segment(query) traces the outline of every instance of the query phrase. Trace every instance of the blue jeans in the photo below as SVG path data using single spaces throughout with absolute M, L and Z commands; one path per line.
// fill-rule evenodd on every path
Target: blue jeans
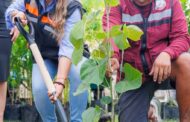
M 38 111 L 44 122 L 56 122 L 57 120 L 55 112 L 55 107 L 50 101 L 48 97 L 47 91 L 48 91 L 46 87 L 40 72 L 38 67 L 37 64 L 33 64 L 32 75 L 32 90 L 34 98 L 34 101 Z M 81 82 L 80 77 L 80 70 L 82 63 L 87 59 L 83 58 L 83 60 L 76 66 L 72 64 L 69 74 L 68 78 L 70 82 L 70 92 L 69 96 L 70 106 L 70 121 L 73 122 L 82 122 L 82 114 L 85 109 L 86 109 L 87 103 L 88 95 L 87 91 L 77 96 L 73 96 L 73 94 L 76 90 L 78 86 Z M 51 60 L 46 60 L 48 59 L 44 60 L 46 66 L 53 80 L 57 72 L 57 63 Z

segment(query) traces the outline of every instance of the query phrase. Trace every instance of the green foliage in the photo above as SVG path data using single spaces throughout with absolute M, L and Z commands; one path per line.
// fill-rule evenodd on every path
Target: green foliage
M 181 0 L 182 5 L 184 12 L 185 13 L 188 24 L 189 34 L 190 32 L 190 1 L 188 0 Z
M 105 105 L 106 104 L 110 104 L 112 102 L 112 98 L 109 96 L 105 96 L 101 98 L 101 103 Z
M 83 122 L 98 122 L 99 119 L 101 114 L 101 108 L 97 106 L 95 108 L 91 107 L 86 110 L 82 115 Z
M 141 36 L 143 35 L 143 31 L 138 27 L 133 25 L 129 25 L 129 26 L 124 25 L 123 29 L 124 33 L 125 34 L 127 38 L 131 39 L 133 41 L 139 41 Z
M 142 82 L 141 83 L 142 79 L 142 73 L 140 72 L 136 69 L 132 67 L 132 66 L 127 63 L 124 65 L 123 71 L 124 70 L 123 72 L 125 73 L 125 79 L 121 81 L 117 84 L 116 85 L 115 87 L 117 92 L 120 93 L 121 93 L 131 90 L 136 89 L 140 87 Z
M 106 34 L 103 32 L 101 30 L 97 37 L 102 37 L 98 39 L 99 43 L 102 40 L 101 46 L 98 47 L 104 47 L 102 48 L 96 49 L 92 51 L 92 55 L 90 59 L 85 62 L 84 63 L 81 68 L 81 73 L 80 75 L 83 82 L 79 87 L 79 88 L 75 94 L 76 95 L 89 88 L 86 84 L 92 84 L 101 85 L 104 79 L 106 70 L 106 66 L 108 65 L 108 61 L 110 57 L 107 52 L 111 52 L 110 48 L 105 44 L 104 46 L 103 43 L 104 39 L 105 41 Z M 112 37 L 119 48 L 123 50 L 128 48 L 130 46 L 127 40 L 127 38 L 133 39 L 135 41 L 139 40 L 143 33 L 137 26 L 132 26 L 134 25 L 128 26 L 122 25 L 120 26 L 114 26 L 110 31 L 110 38 Z M 78 62 L 80 61 L 78 55 L 82 56 L 82 52 L 77 50 L 80 50 L 80 47 L 82 47 L 84 43 L 86 33 L 80 32 L 82 33 L 79 37 L 78 32 L 76 35 L 76 30 L 81 27 L 82 29 L 83 30 L 89 29 L 86 24 L 82 24 L 80 23 L 88 20 L 84 19 L 81 22 L 77 23 L 75 27 L 71 33 L 71 41 L 73 44 L 75 48 L 73 57 L 73 62 L 79 63 Z M 126 83 L 132 88 L 125 87 L 128 89 L 133 89 L 141 85 L 141 78 L 140 78 L 136 76 L 139 76 L 131 66 L 130 68 L 127 64 L 128 67 L 126 69 L 134 72 L 131 72 L 137 75 L 131 75 L 132 79 L 130 77 L 126 80 L 130 83 Z M 129 80 L 131 80 L 132 83 L 136 77 L 139 78 L 134 81 L 140 80 L 135 84 L 131 84 Z M 94 35 L 91 35 L 91 38 L 95 38 Z M 78 43 L 82 41 L 84 42 L 82 43 Z M 133 85 L 138 85 L 136 86 L 131 86 Z M 122 31 L 121 27 L 123 27 Z M 76 55 L 75 53 L 76 51 L 77 53 Z M 86 32 L 88 31 L 83 31 Z M 106 49 L 104 50 L 101 49 Z M 116 87 L 119 88 L 121 87 Z M 141 73 L 140 76 L 141 77 Z
M 72 32 L 70 36 L 70 38 L 71 42 L 75 48 L 74 53 L 73 51 L 72 58 L 73 64 L 75 64 L 75 65 L 79 63 L 79 62 L 82 58 L 83 49 L 83 45 L 84 31 L 84 25 L 83 21 L 78 22 L 74 27 L 73 26 Z
M 19 36 L 15 43 L 13 43 L 11 58 L 10 71 L 9 84 L 9 88 L 16 88 L 24 81 L 28 83 L 29 84 L 31 84 L 31 76 L 32 72 L 31 71 L 32 67 L 32 63 L 31 54 L 28 48 L 27 49 L 27 44 L 24 38 L 25 37 Z
M 76 96 L 88 90 L 89 89 L 90 89 L 89 83 L 83 82 L 78 86 L 76 93 L 75 91 L 74 96 Z
M 125 30 L 121 30 L 121 27 L 123 26 L 114 26 L 111 30 L 110 34 L 112 38 L 113 38 L 115 43 L 119 49 L 124 50 L 130 47 L 130 44 L 128 42 L 127 37 L 125 33 Z
M 124 50 L 130 47 L 130 45 L 127 39 L 128 38 L 134 41 L 139 41 L 143 33 L 137 26 L 131 25 L 127 26 L 125 25 L 121 25 L 113 26 L 108 32 L 104 32 L 102 27 L 101 19 L 104 12 L 104 8 L 109 11 L 111 6 L 117 6 L 120 2 L 117 0 L 109 0 L 101 1 L 100 0 L 98 4 L 103 7 L 95 6 L 93 5 L 99 0 L 92 1 L 88 1 L 84 0 L 83 3 L 87 11 L 84 15 L 82 21 L 78 22 L 74 27 L 71 32 L 71 36 L 70 37 L 71 41 L 74 46 L 74 52 L 72 56 L 72 60 L 75 65 L 77 65 L 81 59 L 82 55 L 82 48 L 83 44 L 87 43 L 90 47 L 91 55 L 90 59 L 84 62 L 81 68 L 80 76 L 82 81 L 74 95 L 77 95 L 85 91 L 90 89 L 90 84 L 94 84 L 98 86 L 105 84 L 110 84 L 105 79 L 105 75 L 107 67 L 110 67 L 109 61 L 111 57 L 113 52 L 109 40 L 113 39 L 117 46 L 122 50 Z M 116 89 L 118 93 L 122 93 L 129 90 L 141 87 L 142 74 L 137 70 L 128 64 L 125 64 L 123 69 L 126 77 L 120 83 L 116 85 Z M 83 122 L 87 121 L 96 122 L 99 120 L 101 109 L 96 107 L 97 108 L 90 108 L 86 110 L 83 114 Z M 106 104 L 112 103 L 113 105 L 113 100 L 112 96 L 108 96 L 101 99 L 101 103 Z M 103 2 L 106 4 L 103 6 Z
M 91 55 L 93 59 L 100 60 L 106 57 L 106 54 L 104 50 L 100 48 L 101 49 L 96 49 L 92 51 Z
M 81 42 L 77 44 L 80 44 L 78 46 L 80 47 L 76 48 L 75 46 L 75 48 L 72 55 L 72 60 L 73 62 L 72 63 L 76 65 L 79 63 L 82 58 L 83 54 L 83 50 L 84 50 L 83 46 L 83 42 L 82 41 L 78 41 Z
M 111 7 L 117 6 L 119 4 L 119 0 L 105 0 L 105 4 Z
M 123 25 L 116 25 L 118 26 L 113 26 L 111 30 L 110 31 L 110 37 L 112 37 L 113 38 L 115 43 L 119 49 L 124 50 L 130 47 L 130 45 L 127 39 L 128 38 L 134 41 L 139 41 L 141 36 L 143 35 L 143 31 L 138 27 L 133 25 L 126 26 L 126 25 L 121 26 Z
M 95 61 L 95 60 L 90 59 L 85 62 L 84 63 L 81 68 L 81 72 L 80 77 L 81 75 L 81 80 L 84 82 L 86 82 L 90 84 L 92 83 L 98 85 L 100 85 L 103 81 L 105 75 L 106 69 L 106 60 Z

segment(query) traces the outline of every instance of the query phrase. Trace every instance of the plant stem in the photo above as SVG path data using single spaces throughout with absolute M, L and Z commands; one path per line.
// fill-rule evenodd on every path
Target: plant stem
M 117 78 L 117 71 L 115 71 L 112 73 L 111 82 L 111 90 L 112 104 L 112 122 L 115 122 L 115 105 L 117 101 L 118 97 L 115 90 L 115 86 Z
M 112 100 L 111 109 L 111 122 L 115 122 L 115 104 L 114 101 L 115 103 L 114 99 L 113 95 L 114 97 L 113 92 L 113 87 L 115 86 L 111 85 L 111 96 Z
M 104 77 L 107 87 L 110 89 L 111 86 L 110 85 L 106 77 L 105 79 Z
M 106 38 L 107 48 L 108 60 L 109 62 L 110 56 L 111 45 L 109 40 L 110 36 L 110 29 L 109 16 L 110 10 L 110 6 L 106 5 L 106 1 L 105 3 L 106 11 L 106 21 L 107 25 L 106 30 Z M 111 70 L 111 66 L 110 61 L 108 64 L 110 65 L 108 65 Z
M 120 68 L 120 75 L 119 79 L 121 80 L 121 76 L 123 68 L 123 64 L 124 54 L 124 50 L 122 50 L 122 56 Z
M 111 68 L 111 64 L 109 61 L 111 60 L 109 60 L 110 58 L 110 52 L 111 48 L 109 40 L 110 36 L 110 30 L 109 32 L 110 28 L 109 17 L 110 10 L 110 6 L 107 5 L 105 1 L 106 12 L 107 30 L 106 29 L 107 34 L 106 38 L 107 46 L 108 62 L 109 62 L 108 64 L 110 70 Z M 111 85 L 111 90 L 110 88 L 111 92 L 112 104 L 111 119 L 111 122 L 115 122 L 115 111 L 114 106 L 115 108 L 114 97 L 113 90 L 115 86 Z M 112 81 L 114 79 L 111 79 L 111 83 Z
M 100 87 L 101 86 L 97 85 L 97 99 L 100 100 Z

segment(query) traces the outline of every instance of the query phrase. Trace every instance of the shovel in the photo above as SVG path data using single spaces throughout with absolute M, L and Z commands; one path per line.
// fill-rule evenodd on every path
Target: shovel
M 39 67 L 41 74 L 44 80 L 46 86 L 49 92 L 53 94 L 55 97 L 56 92 L 53 82 L 48 71 L 46 67 L 43 59 L 36 43 L 35 44 L 34 34 L 34 30 L 33 26 L 31 22 L 28 23 L 28 25 L 30 29 L 30 34 L 27 32 L 26 32 L 21 23 L 22 23 L 20 19 L 21 18 L 15 17 L 15 24 L 22 35 L 24 36 L 28 43 L 31 51 L 36 62 Z M 54 102 L 57 115 L 58 119 L 62 122 L 68 122 L 66 115 L 66 114 L 62 105 L 59 99 L 58 99 Z

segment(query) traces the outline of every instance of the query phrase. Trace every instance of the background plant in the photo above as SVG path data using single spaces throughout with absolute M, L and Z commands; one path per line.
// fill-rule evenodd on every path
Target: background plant
M 18 101 L 18 89 L 20 84 L 23 84 L 29 90 L 31 90 L 31 78 L 32 70 L 31 72 L 32 66 L 32 59 L 31 54 L 28 48 L 27 49 L 27 45 L 26 41 L 23 36 L 19 36 L 15 43 L 13 43 L 12 51 L 11 56 L 10 69 L 11 67 L 9 81 L 8 83 L 9 89 L 12 93 L 11 92 L 12 103 L 16 102 L 17 99 Z M 23 83 L 24 82 L 26 83 Z
M 189 32 L 190 34 L 190 0 L 181 0 L 182 6 L 186 16 L 188 24 Z

